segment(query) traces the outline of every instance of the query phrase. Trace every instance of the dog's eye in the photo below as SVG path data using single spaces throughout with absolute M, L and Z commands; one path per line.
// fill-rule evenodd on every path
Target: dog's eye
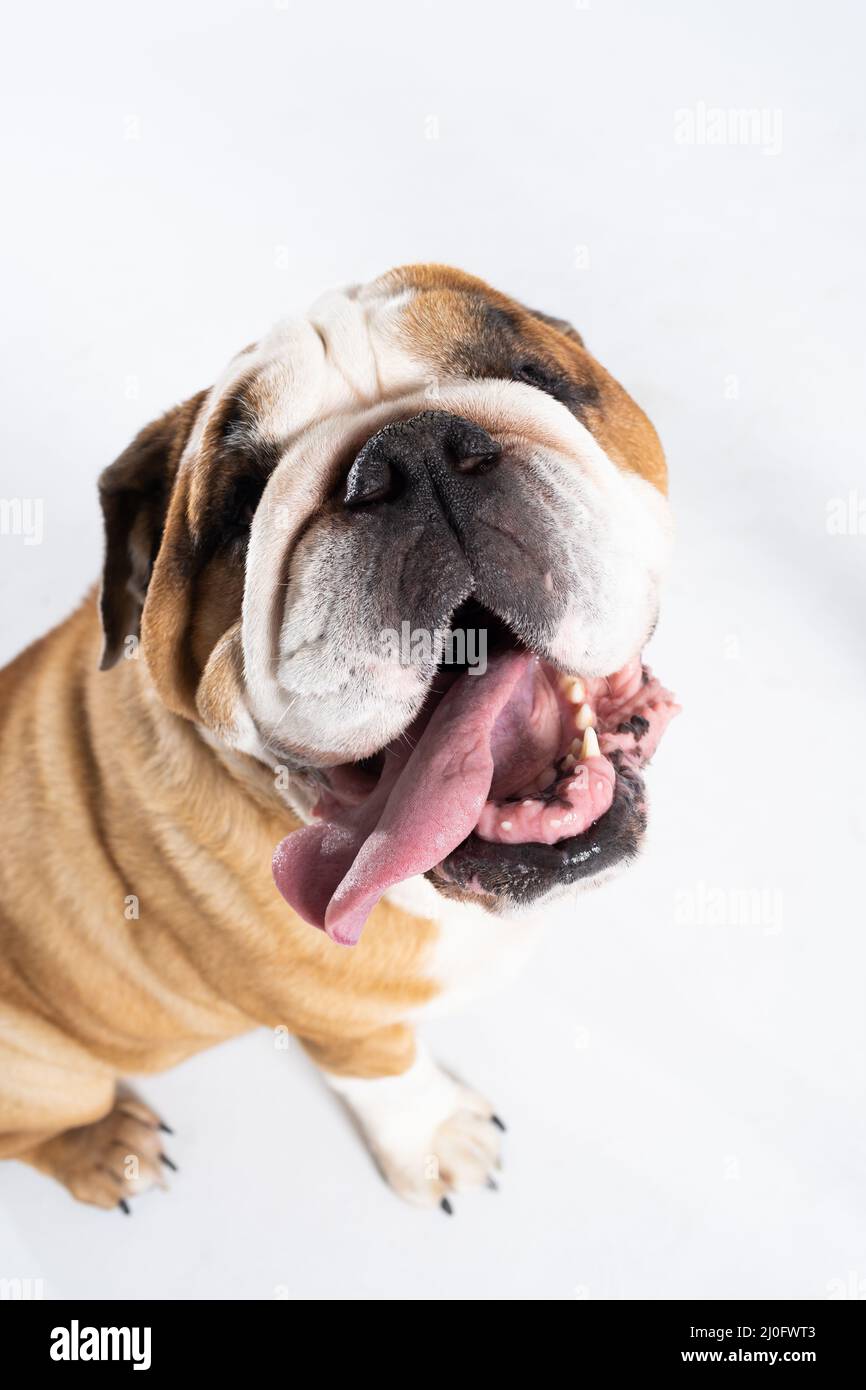
M 557 398 L 561 397 L 563 389 L 563 382 L 556 374 L 536 363 L 527 361 L 519 364 L 514 371 L 515 380 L 522 382 Z
M 225 502 L 223 510 L 221 530 L 221 542 L 228 543 L 246 539 L 265 486 L 265 479 L 253 475 L 240 477 L 233 483 Z
M 248 528 L 251 524 L 263 491 L 264 483 L 256 479 L 247 480 L 235 500 L 236 515 L 235 520 L 237 525 Z
M 547 394 L 561 403 L 581 420 L 585 422 L 585 411 L 589 408 L 598 410 L 600 401 L 599 387 L 592 381 L 579 382 L 557 371 L 530 361 L 523 361 L 515 368 L 513 374 L 514 379 L 525 383 Z

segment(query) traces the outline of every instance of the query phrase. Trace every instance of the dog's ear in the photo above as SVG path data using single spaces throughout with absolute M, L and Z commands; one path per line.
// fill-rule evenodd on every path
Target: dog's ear
M 531 315 L 537 319 L 555 329 L 576 343 L 581 347 L 585 347 L 584 341 L 582 337 L 569 321 L 524 306 Z
M 206 392 L 201 392 L 143 429 L 113 464 L 103 471 L 98 483 L 105 530 L 105 554 L 100 603 L 104 643 L 100 666 L 106 671 L 122 656 L 125 639 L 139 636 L 142 610 L 153 566 L 160 546 L 168 504 L 179 461 Z

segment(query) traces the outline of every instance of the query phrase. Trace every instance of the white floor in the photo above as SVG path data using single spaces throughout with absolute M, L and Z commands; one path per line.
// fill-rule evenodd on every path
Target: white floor
M 278 1053 L 265 1033 L 219 1049 L 143 1086 L 178 1131 L 170 1149 L 181 1167 L 170 1194 L 142 1198 L 131 1220 L 90 1211 L 23 1166 L 0 1165 L 0 1277 L 42 1279 L 48 1297 L 517 1299 L 866 1296 L 864 936 L 864 533 L 838 534 L 833 498 L 866 503 L 863 457 L 863 105 L 855 6 L 832 0 L 819 21 L 806 3 L 671 3 L 420 4 L 311 7 L 160 2 L 134 18 L 107 5 L 49 6 L 52 44 L 44 44 L 45 7 L 16 13 L 16 67 L 6 84 L 12 255 L 6 297 L 4 494 L 44 500 L 44 543 L 0 536 L 4 658 L 65 613 L 99 568 L 95 477 L 143 421 L 202 384 L 268 321 L 331 284 L 417 258 L 456 261 L 547 311 L 567 315 L 656 420 L 669 453 L 679 531 L 677 562 L 651 660 L 685 703 L 650 772 L 655 814 L 651 848 L 626 878 L 555 913 L 529 970 L 511 992 L 427 1032 L 438 1055 L 494 1098 L 509 1126 L 502 1191 L 459 1200 L 454 1219 L 407 1210 L 384 1189 L 346 1120 L 298 1052 Z M 675 134 L 707 120 L 699 106 L 766 110 L 758 144 L 679 144 Z

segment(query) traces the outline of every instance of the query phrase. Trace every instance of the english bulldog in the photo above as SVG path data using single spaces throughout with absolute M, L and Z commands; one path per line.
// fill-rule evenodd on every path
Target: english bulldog
M 99 479 L 106 540 L 102 590 L 1 672 L 4 851 L 0 861 L 0 1151 L 56 1177 L 80 1200 L 113 1209 L 164 1178 L 166 1126 L 122 1078 L 158 1071 L 214 1043 L 261 1025 L 295 1034 L 355 1115 L 388 1182 L 410 1202 L 451 1210 L 450 1193 L 489 1184 L 503 1129 L 489 1101 L 439 1067 L 415 1040 L 416 1022 L 508 977 L 533 944 L 547 903 L 605 875 L 637 853 L 647 820 L 643 771 L 677 705 L 641 660 L 656 618 L 671 536 L 663 452 L 649 420 L 565 321 L 529 309 L 457 269 L 422 264 L 328 295 L 236 355 L 216 383 L 146 427 Z M 471 662 L 444 639 L 474 633 Z

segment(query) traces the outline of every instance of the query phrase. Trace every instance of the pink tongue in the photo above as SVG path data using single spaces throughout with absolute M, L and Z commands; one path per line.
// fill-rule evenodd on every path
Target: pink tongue
M 289 835 L 278 846 L 273 857 L 273 875 L 279 891 L 300 916 L 342 944 L 355 944 L 372 909 L 388 888 L 439 863 L 475 828 L 491 787 L 494 766 L 491 742 L 498 719 L 531 659 L 530 654 L 509 652 L 491 661 L 484 675 L 462 675 L 441 699 L 414 749 L 399 740 L 386 753 L 386 765 L 375 791 L 359 806 L 340 810 L 330 821 L 314 824 Z

